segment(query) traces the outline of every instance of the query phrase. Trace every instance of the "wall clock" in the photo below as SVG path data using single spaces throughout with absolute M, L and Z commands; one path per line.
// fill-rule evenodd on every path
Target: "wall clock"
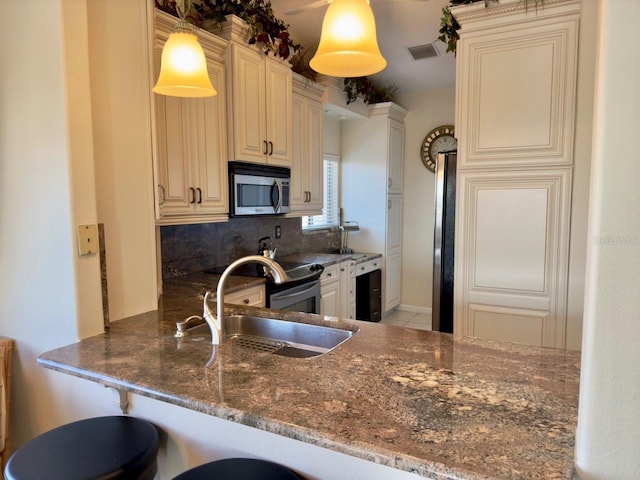
M 448 125 L 444 125 L 436 128 L 429 132 L 424 139 L 421 146 L 421 159 L 426 168 L 435 173 L 437 156 L 439 152 L 454 150 L 457 146 L 457 141 L 454 135 L 454 126 Z

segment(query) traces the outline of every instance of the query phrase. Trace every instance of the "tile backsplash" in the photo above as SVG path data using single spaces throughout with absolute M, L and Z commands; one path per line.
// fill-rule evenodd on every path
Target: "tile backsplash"
M 330 253 L 340 249 L 340 232 L 324 232 L 302 235 L 301 218 L 269 217 L 233 218 L 224 223 L 166 226 L 161 227 L 161 251 L 163 279 L 172 278 L 227 264 L 240 257 L 256 253 L 258 249 L 258 239 L 267 236 L 271 237 L 273 247 L 277 247 L 276 258 L 290 254 L 307 252 Z M 281 238 L 275 239 L 275 226 L 281 227 Z

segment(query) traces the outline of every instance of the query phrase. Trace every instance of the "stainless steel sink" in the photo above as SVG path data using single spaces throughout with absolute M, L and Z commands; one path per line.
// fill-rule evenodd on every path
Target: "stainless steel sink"
M 267 352 L 290 357 L 302 358 L 319 356 L 332 350 L 350 338 L 357 332 L 335 328 L 246 315 L 232 315 L 224 317 L 224 329 L 226 340 L 234 343 L 241 347 L 256 351 Z M 210 334 L 209 326 L 205 323 L 188 329 L 187 332 L 192 335 L 199 334 Z

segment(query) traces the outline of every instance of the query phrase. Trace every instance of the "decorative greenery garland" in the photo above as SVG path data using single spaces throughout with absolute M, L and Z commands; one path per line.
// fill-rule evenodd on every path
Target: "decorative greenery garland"
M 198 27 L 202 27 L 205 21 L 211 22 L 218 27 L 225 21 L 227 15 L 236 15 L 248 24 L 249 44 L 259 44 L 266 55 L 270 53 L 283 59 L 288 59 L 291 54 L 299 55 L 302 50 L 302 46 L 292 40 L 288 31 L 288 26 L 274 15 L 271 4 L 269 0 L 201 0 L 201 3 L 193 3 L 195 13 L 191 13 L 186 19 Z M 156 8 L 178 17 L 175 0 L 155 0 Z
M 450 5 L 443 7 L 438 39 L 447 45 L 446 52 L 452 52 L 456 55 L 457 42 L 459 38 L 458 30 L 460 29 L 460 25 L 453 16 L 450 10 L 450 7 L 474 3 L 480 1 L 484 1 L 486 7 L 492 1 L 498 3 L 500 0 L 450 0 Z M 537 10 L 538 5 L 543 5 L 544 0 L 520 0 L 525 2 L 525 8 L 526 10 L 529 6 L 532 2 Z

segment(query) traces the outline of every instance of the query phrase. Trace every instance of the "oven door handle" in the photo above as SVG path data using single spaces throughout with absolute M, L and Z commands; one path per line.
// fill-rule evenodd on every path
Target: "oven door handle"
M 279 212 L 281 207 L 283 194 L 282 189 L 282 185 L 278 179 L 274 179 L 274 182 L 272 186 L 271 193 L 271 203 L 275 213 Z M 277 197 L 273 194 L 277 191 Z
M 302 295 L 303 295 L 317 288 L 317 282 L 313 282 L 313 285 L 303 290 L 294 292 L 294 293 L 289 294 L 285 295 L 273 294 L 271 298 L 272 302 L 274 300 L 284 300 Z

